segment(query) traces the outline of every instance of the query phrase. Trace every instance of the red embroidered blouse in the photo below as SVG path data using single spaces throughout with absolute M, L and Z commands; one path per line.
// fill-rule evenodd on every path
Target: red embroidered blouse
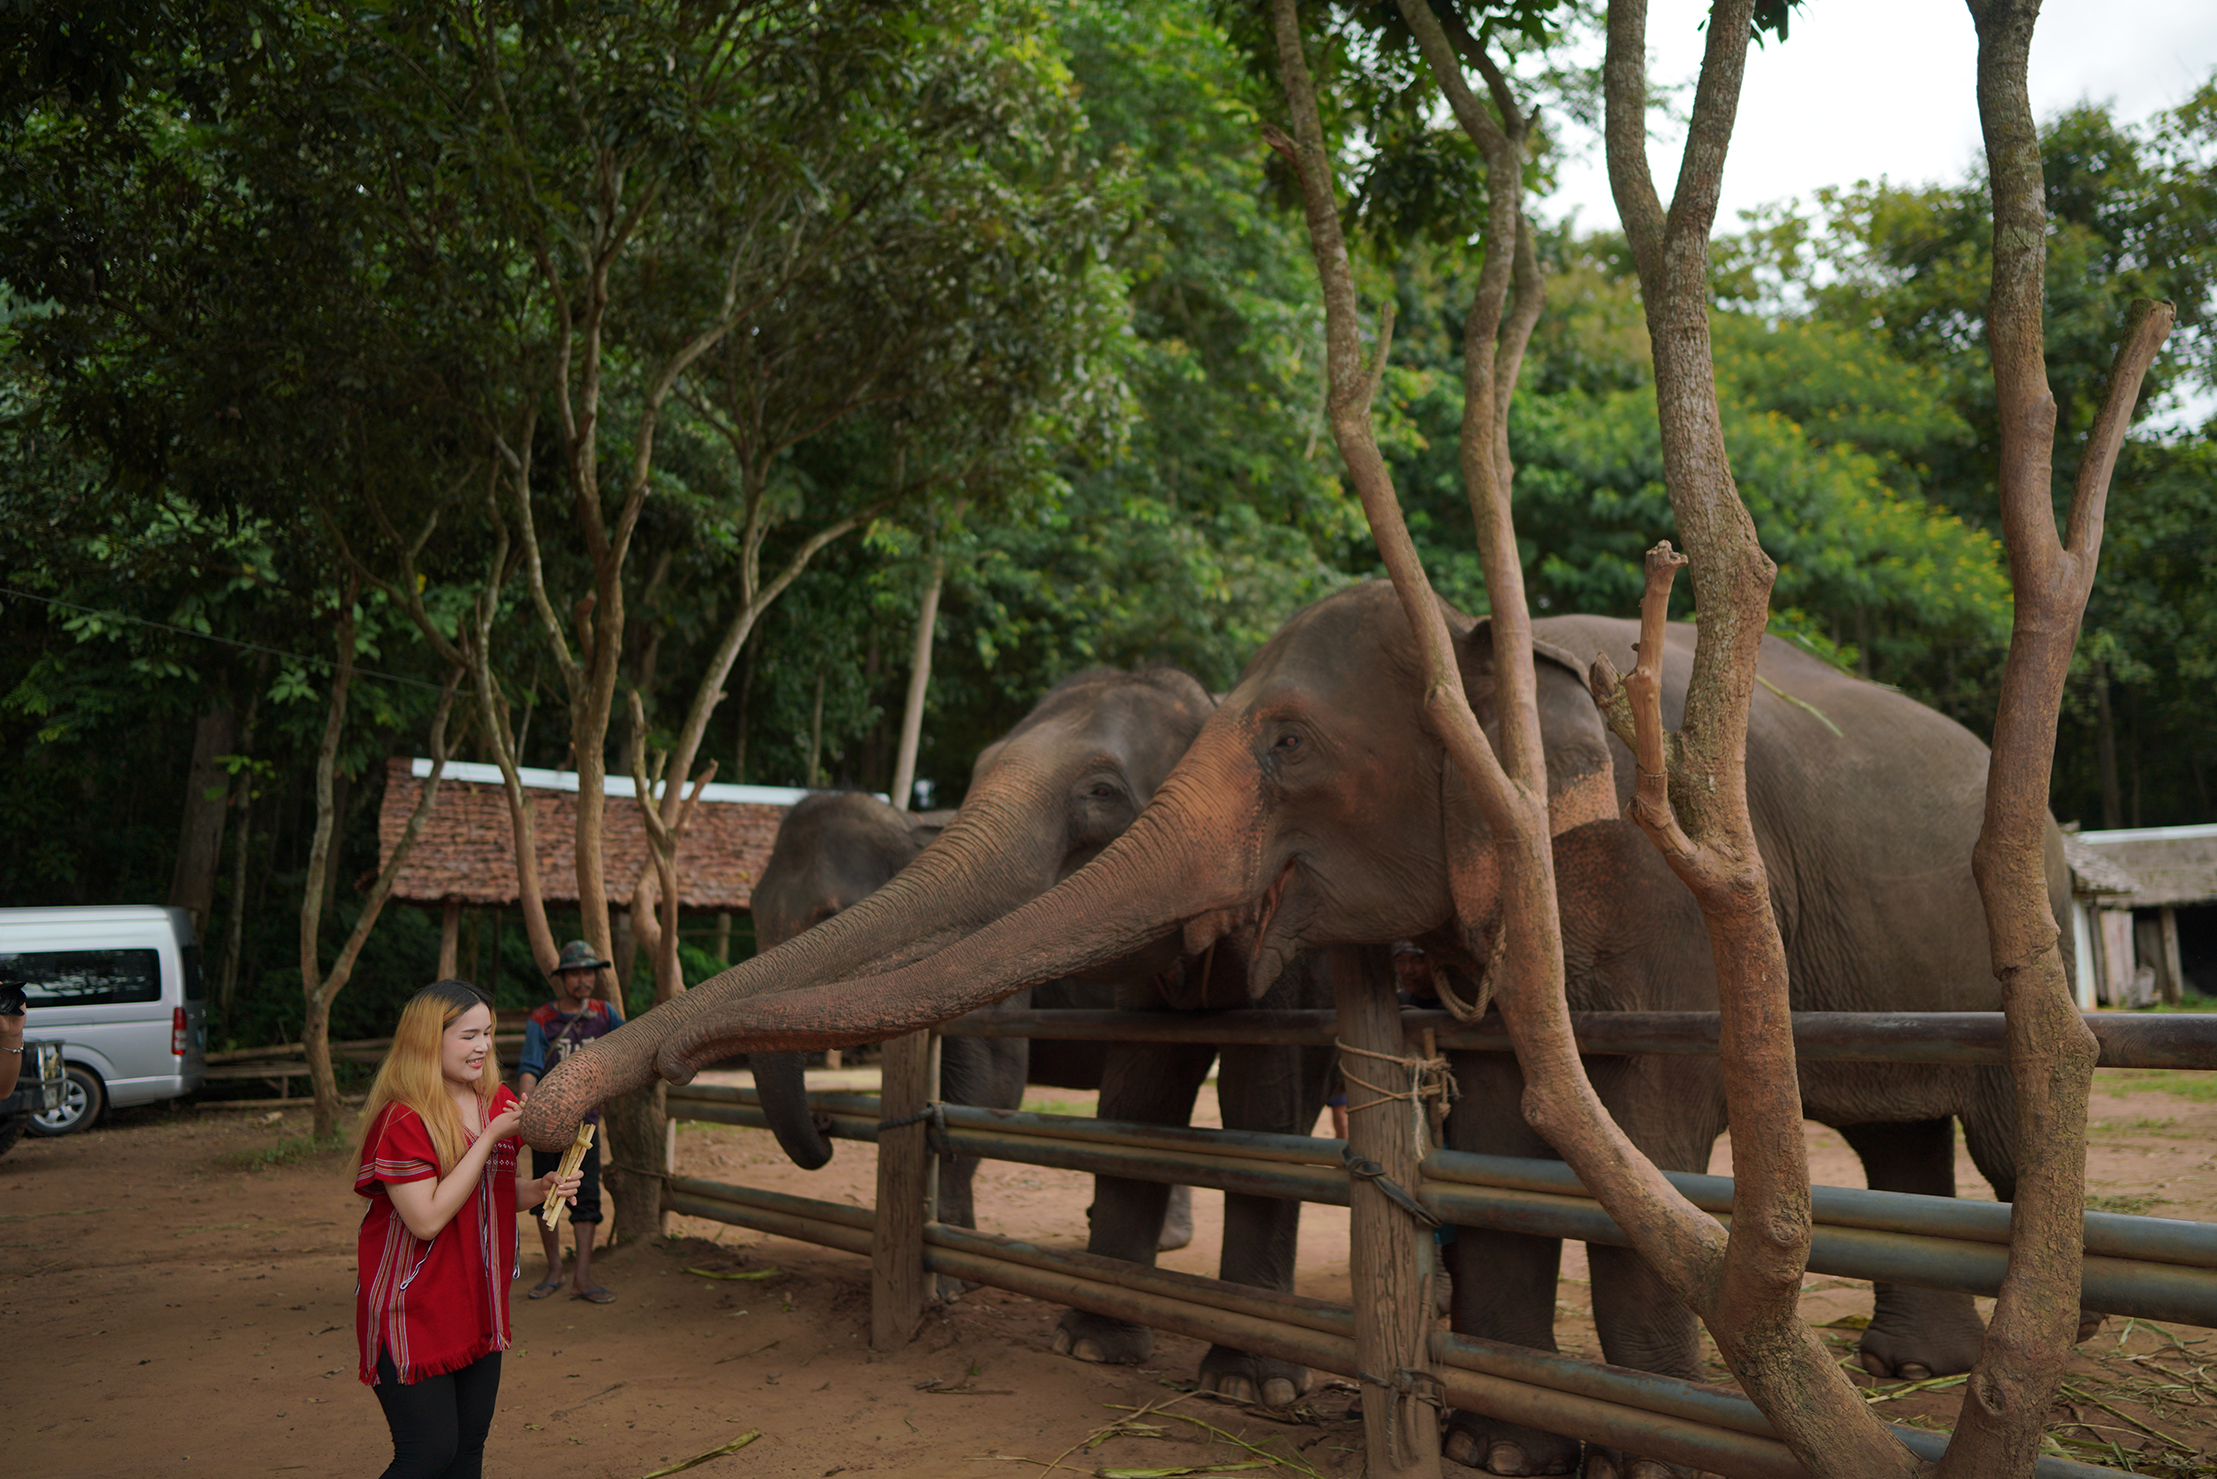
M 437 1158 L 429 1131 L 416 1111 L 396 1102 L 383 1108 L 355 1182 L 356 1192 L 370 1201 L 359 1232 L 356 1317 L 363 1383 L 376 1385 L 379 1351 L 389 1354 L 402 1385 L 452 1372 L 510 1344 L 509 1285 L 515 1275 L 519 1242 L 515 1219 L 515 1180 L 520 1139 L 512 1136 L 494 1146 L 473 1195 L 429 1243 L 414 1237 L 386 1193 L 385 1186 L 438 1177 Z M 519 1100 L 503 1085 L 485 1107 L 488 1120 Z

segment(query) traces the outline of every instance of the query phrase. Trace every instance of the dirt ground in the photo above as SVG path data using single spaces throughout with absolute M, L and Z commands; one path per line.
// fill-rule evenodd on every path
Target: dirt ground
M 1185 1394 L 1202 1347 L 1160 1336 L 1150 1366 L 1101 1369 L 1050 1354 L 1050 1308 L 990 1289 L 933 1311 L 912 1346 L 886 1357 L 868 1351 L 868 1270 L 864 1259 L 706 1222 L 678 1218 L 672 1235 L 597 1258 L 594 1272 L 620 1296 L 609 1306 L 521 1297 L 540 1265 L 528 1245 L 487 1473 L 637 1479 L 758 1432 L 751 1444 L 699 1466 L 703 1479 L 875 1472 L 1017 1479 L 1060 1459 L 1065 1474 L 1278 1460 L 1278 1473 L 1359 1474 L 1361 1443 L 1344 1384 L 1324 1384 L 1285 1422 Z M 360 1214 L 345 1155 L 308 1147 L 306 1117 L 164 1108 L 125 1112 L 80 1137 L 23 1141 L 0 1165 L 0 1291 L 10 1475 L 375 1474 L 390 1452 L 377 1405 L 355 1377 L 353 1238 Z M 2210 1330 L 2113 1321 L 2076 1358 L 2054 1418 L 2059 1452 L 2152 1474 L 2217 1475 L 2217 1341 Z M 2102 1071 L 2093 1100 L 2090 1191 L 2111 1210 L 2217 1219 L 2217 1076 Z M 832 1166 L 811 1175 L 786 1164 L 764 1132 L 686 1124 L 677 1138 L 681 1171 L 866 1205 L 873 1181 L 872 1147 L 841 1142 Z M 1058 1247 L 1083 1247 L 1089 1182 L 1073 1174 L 988 1162 L 977 1194 L 983 1224 Z M 1312 1206 L 1304 1212 L 1300 1292 L 1349 1300 L 1347 1212 Z M 1804 1308 L 1848 1356 L 1870 1295 L 1853 1281 L 1812 1276 Z M 1890 1420 L 1949 1425 L 1961 1379 L 1868 1391 Z M 1559 1330 L 1567 1349 L 1597 1356 L 1580 1249 L 1566 1249 Z M 1163 1260 L 1177 1269 L 1213 1273 L 1222 1198 L 1199 1192 L 1195 1245 Z M 1853 1157 L 1836 1135 L 1811 1127 L 1812 1164 L 1819 1182 L 1860 1184 Z M 1046 1091 L 1033 1109 L 1090 1113 L 1090 1096 Z M 1958 1177 L 1966 1196 L 1985 1192 L 1965 1158 Z

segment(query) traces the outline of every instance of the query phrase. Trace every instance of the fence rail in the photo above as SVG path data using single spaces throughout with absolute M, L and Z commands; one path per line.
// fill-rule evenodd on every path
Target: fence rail
M 810 1104 L 836 1137 L 880 1141 L 880 1123 L 918 1118 L 882 1137 L 877 1211 L 675 1176 L 667 1183 L 666 1209 L 854 1252 L 874 1260 L 873 1339 L 881 1348 L 905 1341 L 914 1328 L 928 1272 L 951 1276 L 1360 1379 L 1366 1387 L 1433 1385 L 1447 1402 L 1515 1422 L 1747 1479 L 1806 1479 L 1760 1412 L 1737 1393 L 1436 1331 L 1419 1344 L 1430 1360 L 1382 1382 L 1357 1353 L 1378 1318 L 1338 1305 L 946 1227 L 931 1215 L 930 1167 L 945 1153 L 1341 1205 L 1373 1193 L 1352 1188 L 1337 1139 L 1140 1125 L 937 1104 L 933 1046 L 925 1034 L 889 1045 L 883 1094 L 810 1093 Z M 1992 1295 L 2006 1270 L 2009 1208 L 2002 1204 L 1818 1186 L 1811 1272 Z M 2217 1225 L 2093 1212 L 2086 1217 L 2085 1305 L 2115 1314 L 2217 1326 Z M 1426 1208 L 1448 1222 L 1624 1246 L 1629 1241 L 1564 1163 L 1433 1150 L 1423 1154 L 1409 1188 Z M 1098 1040 L 1327 1044 L 1339 1033 L 1335 1011 L 1214 1013 L 982 1012 L 942 1025 L 946 1034 Z M 1977 1065 L 2002 1062 L 2000 1014 L 1806 1014 L 1795 1014 L 1797 1053 L 1810 1060 Z M 2217 1015 L 2088 1013 L 2106 1067 L 2217 1069 Z M 1716 1052 L 1714 1013 L 1573 1014 L 1581 1049 L 1592 1054 Z M 668 1091 L 671 1117 L 766 1128 L 755 1090 L 696 1084 Z M 1440 1013 L 1402 1012 L 1400 1030 L 1460 1050 L 1508 1050 L 1497 1022 L 1462 1024 Z M 1729 1222 L 1732 1180 L 1671 1172 L 1669 1178 L 1696 1205 Z M 2043 1456 L 2038 1479 L 2117 1479 L 2121 1471 Z M 1894 1428 L 1913 1452 L 1936 1459 L 1946 1435 Z M 1366 1400 L 1366 1413 L 1389 1413 L 1394 1402 Z
M 1086 1040 L 1113 1040 L 1330 1046 L 1336 1037 L 1336 1013 L 1328 1010 L 1242 1010 L 1149 1013 L 1066 1009 L 1028 1012 L 981 1011 L 950 1020 L 936 1029 L 941 1035 Z M 2005 1062 L 2001 1013 L 1833 1013 L 1792 1013 L 1797 1057 L 1810 1061 L 1907 1063 L 1997 1067 Z M 2217 1013 L 2090 1012 L 2082 1014 L 2100 1047 L 2099 1067 L 2217 1070 Z M 1717 1052 L 1718 1014 L 1687 1012 L 1572 1012 L 1571 1021 L 1581 1051 L 1596 1055 L 1714 1056 Z M 1440 1047 L 1466 1051 L 1513 1051 L 1505 1028 L 1496 1014 L 1468 1024 L 1442 1011 L 1403 1011 L 1403 1028 L 1413 1039 L 1430 1030 Z

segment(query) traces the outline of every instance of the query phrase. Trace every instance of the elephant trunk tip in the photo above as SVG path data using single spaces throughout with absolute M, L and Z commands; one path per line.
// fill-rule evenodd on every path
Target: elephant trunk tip
M 690 1084 L 696 1076 L 697 1070 L 684 1049 L 675 1044 L 665 1046 L 657 1056 L 656 1070 L 660 1077 L 670 1084 L 680 1086 Z

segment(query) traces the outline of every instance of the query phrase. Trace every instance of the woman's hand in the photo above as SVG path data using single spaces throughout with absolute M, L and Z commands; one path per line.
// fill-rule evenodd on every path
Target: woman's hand
M 503 1110 L 486 1124 L 485 1137 L 496 1142 L 516 1135 L 520 1128 L 521 1109 L 519 1105 L 511 1105 Z
M 557 1182 L 554 1173 L 527 1180 L 519 1179 L 517 1190 L 518 1212 L 530 1212 L 543 1205 L 550 1187 L 558 1187 L 561 1200 L 572 1205 L 583 1178 L 582 1170 L 575 1170 Z

